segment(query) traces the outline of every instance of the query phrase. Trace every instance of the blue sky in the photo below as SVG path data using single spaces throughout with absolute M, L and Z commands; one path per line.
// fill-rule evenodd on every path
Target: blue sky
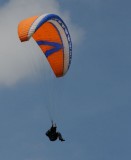
M 131 31 L 131 12 L 130 8 L 131 4 L 129 0 L 122 1 L 122 0 L 93 0 L 76 0 L 56 1 L 52 0 L 47 2 L 39 0 L 39 1 L 30 0 L 27 4 L 27 10 L 24 1 L 21 5 L 16 0 L 12 0 L 4 5 L 0 2 L 1 7 L 0 12 L 3 16 L 0 25 L 1 30 L 4 28 L 9 30 L 7 33 L 1 34 L 0 42 L 3 44 L 4 36 L 8 38 L 10 32 L 9 26 L 16 34 L 12 39 L 11 45 L 8 47 L 1 46 L 0 54 L 2 61 L 0 67 L 0 149 L 0 159 L 7 160 L 13 160 L 17 159 L 22 160 L 68 160 L 66 159 L 77 160 L 83 159 L 92 160 L 131 160 L 131 154 L 130 150 L 131 146 L 131 129 L 130 125 L 131 117 L 130 115 L 131 111 L 131 74 L 130 70 L 131 66 Z M 45 75 L 43 72 L 50 72 L 47 64 L 47 69 L 42 68 L 38 64 L 40 57 L 35 57 L 33 52 L 40 54 L 40 50 L 35 45 L 32 41 L 24 45 L 20 43 L 17 35 L 17 24 L 23 18 L 36 14 L 39 10 L 44 12 L 54 12 L 61 15 L 67 23 L 71 31 L 73 39 L 73 54 L 72 63 L 69 71 L 63 79 L 55 80 L 51 80 L 48 75 L 49 81 L 45 80 Z M 50 126 L 50 119 L 47 108 L 50 99 L 55 108 L 49 107 L 49 109 L 58 126 L 58 130 L 62 132 L 63 136 L 66 140 L 64 143 L 58 141 L 51 143 L 44 134 Z M 31 1 L 32 7 L 28 7 Z M 43 9 L 37 4 L 43 5 Z M 25 9 L 25 13 L 22 14 L 23 9 Z M 29 55 L 25 56 L 24 51 Z M 35 67 L 31 66 L 35 63 Z M 5 27 L 7 23 L 8 27 Z

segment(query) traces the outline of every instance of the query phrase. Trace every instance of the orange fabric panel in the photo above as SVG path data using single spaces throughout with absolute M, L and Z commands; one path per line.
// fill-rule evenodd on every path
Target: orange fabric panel
M 18 34 L 21 41 L 21 42 L 24 41 L 29 40 L 27 39 L 28 37 L 28 32 L 30 28 L 33 23 L 38 17 L 39 16 L 34 16 L 30 18 L 28 18 L 20 22 L 18 26 Z
M 36 41 L 42 41 L 55 42 L 61 44 L 62 44 L 62 41 L 57 29 L 49 22 L 44 23 L 34 34 L 33 37 L 35 40 Z M 56 76 L 59 77 L 63 75 L 64 62 L 64 58 L 63 49 L 60 49 L 60 50 L 52 54 L 47 57 L 48 61 L 50 64 Z M 52 46 L 44 45 L 40 45 L 40 47 L 44 53 L 48 50 L 52 49 L 53 48 Z

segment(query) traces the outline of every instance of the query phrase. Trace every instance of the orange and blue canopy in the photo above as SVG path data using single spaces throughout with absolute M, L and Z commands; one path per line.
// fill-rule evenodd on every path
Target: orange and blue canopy
M 70 35 L 68 29 L 66 25 L 63 21 L 58 15 L 52 14 L 43 14 L 45 15 L 38 16 L 34 16 L 21 21 L 18 26 L 18 34 L 21 41 L 21 42 L 28 41 L 32 36 L 36 43 L 38 44 L 42 51 L 45 55 L 56 77 L 61 77 L 65 75 L 69 68 L 71 63 L 72 53 L 72 44 Z

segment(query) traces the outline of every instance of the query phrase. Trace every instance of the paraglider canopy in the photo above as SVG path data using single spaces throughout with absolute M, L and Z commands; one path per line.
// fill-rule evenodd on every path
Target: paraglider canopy
M 21 41 L 21 42 L 28 41 L 32 36 L 41 49 L 46 57 L 56 77 L 61 77 L 65 75 L 69 68 L 71 63 L 72 53 L 72 44 L 70 35 L 67 27 L 63 21 L 58 15 L 52 14 L 43 14 L 45 15 L 38 16 L 34 16 L 21 21 L 18 26 L 18 34 Z

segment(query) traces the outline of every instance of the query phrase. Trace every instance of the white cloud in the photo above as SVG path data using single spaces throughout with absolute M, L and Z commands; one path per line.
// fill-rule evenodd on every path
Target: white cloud
M 0 74 L 0 85 L 5 85 L 9 86 L 15 84 L 26 77 L 29 77 L 34 72 L 37 67 L 38 71 L 41 67 L 42 63 L 40 63 L 42 57 L 44 62 L 45 59 L 43 57 L 39 48 L 33 40 L 28 41 L 30 42 L 22 43 L 20 42 L 17 33 L 17 28 L 18 24 L 21 20 L 34 15 L 40 15 L 44 13 L 55 13 L 63 17 L 70 29 L 72 34 L 73 43 L 78 42 L 78 36 L 79 38 L 82 32 L 80 29 L 76 32 L 77 28 L 71 23 L 68 12 L 61 12 L 59 4 L 56 0 L 49 0 L 51 1 L 43 0 L 24 0 L 20 1 L 16 0 L 10 0 L 7 4 L 0 8 L 0 20 L 1 18 L 0 25 Z

